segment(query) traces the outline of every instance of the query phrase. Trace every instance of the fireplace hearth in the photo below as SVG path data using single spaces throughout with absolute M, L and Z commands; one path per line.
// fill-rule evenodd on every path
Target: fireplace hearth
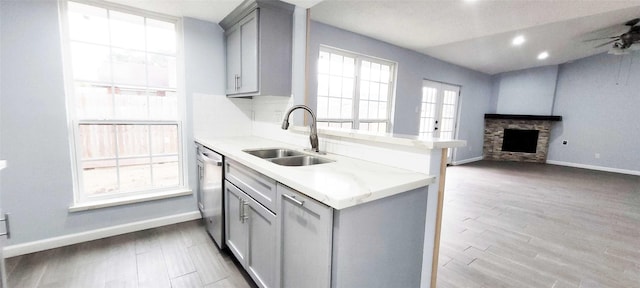
M 496 114 L 485 114 L 485 122 L 484 145 L 483 149 L 484 155 L 484 159 L 503 161 L 513 161 L 545 163 L 547 158 L 550 130 L 554 121 L 562 121 L 562 116 L 522 115 Z

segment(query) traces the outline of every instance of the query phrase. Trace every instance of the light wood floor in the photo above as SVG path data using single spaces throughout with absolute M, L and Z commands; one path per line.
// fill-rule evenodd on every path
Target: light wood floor
M 170 287 L 242 288 L 255 286 L 240 269 L 226 251 L 219 251 L 198 220 L 182 223 L 64 247 L 7 259 L 8 287 L 13 288 L 46 287 L 83 288 L 147 287 L 152 288 Z
M 480 161 L 470 164 L 448 168 L 444 204 L 440 260 L 438 272 L 438 288 L 453 287 L 640 287 L 640 177 L 550 165 L 524 163 Z

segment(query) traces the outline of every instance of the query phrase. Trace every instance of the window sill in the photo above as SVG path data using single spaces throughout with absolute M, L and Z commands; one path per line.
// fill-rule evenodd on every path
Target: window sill
M 69 212 L 77 212 L 102 208 L 125 205 L 130 204 L 151 201 L 182 196 L 191 195 L 192 191 L 188 189 L 184 189 L 182 190 L 176 190 L 153 193 L 142 195 L 138 195 L 127 197 L 120 197 L 122 198 L 103 200 L 86 202 L 82 203 L 75 203 L 68 208 Z

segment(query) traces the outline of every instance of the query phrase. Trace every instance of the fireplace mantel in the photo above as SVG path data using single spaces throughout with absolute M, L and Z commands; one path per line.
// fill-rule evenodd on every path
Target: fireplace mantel
M 531 120 L 552 121 L 562 121 L 562 116 L 544 115 L 532 115 L 510 114 L 485 114 L 484 118 L 487 119 L 494 119 L 517 120 Z

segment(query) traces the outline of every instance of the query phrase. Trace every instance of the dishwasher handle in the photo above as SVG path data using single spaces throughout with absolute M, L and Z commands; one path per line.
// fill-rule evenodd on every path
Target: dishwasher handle
M 221 157 L 211 156 L 212 155 L 206 152 L 201 152 L 200 151 L 199 156 L 203 161 L 207 163 L 212 163 L 216 165 L 214 166 L 222 166 L 223 163 Z

